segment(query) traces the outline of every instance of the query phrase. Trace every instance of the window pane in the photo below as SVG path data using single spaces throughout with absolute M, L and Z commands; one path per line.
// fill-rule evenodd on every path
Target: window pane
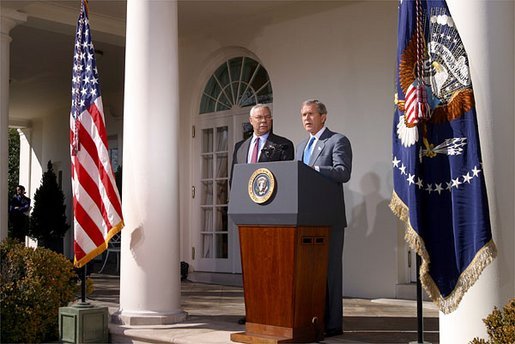
M 272 103 L 273 99 L 273 97 L 272 88 L 270 83 L 269 83 L 257 93 L 258 102 L 261 103 Z
M 228 160 L 227 153 L 219 153 L 215 156 L 217 156 L 216 178 L 227 178 L 228 174 Z
M 225 63 L 218 67 L 214 74 L 222 86 L 224 86 L 228 84 L 229 82 L 229 76 L 226 63 Z
M 237 57 L 239 58 L 234 58 L 230 60 L 229 61 L 230 70 L 232 82 L 231 86 L 235 97 L 239 94 L 238 86 L 240 85 L 241 75 L 242 69 L 241 71 L 243 57 Z
M 237 58 L 233 58 L 228 61 L 229 66 L 231 75 L 232 82 L 240 80 L 241 67 L 243 58 L 241 57 L 235 57 Z
M 256 61 L 248 57 L 237 57 L 226 61 L 218 67 L 206 84 L 200 104 L 200 114 L 205 113 L 230 110 L 235 105 L 246 107 L 256 104 L 258 101 L 268 103 L 272 101 L 272 88 L 266 85 L 270 83 L 269 76 L 265 68 Z M 261 97 L 259 99 L 256 93 L 259 93 Z
M 216 103 L 215 111 L 224 111 L 232 109 L 230 108 L 232 107 L 228 104 L 220 101 Z
M 218 205 L 226 205 L 228 202 L 228 182 L 229 181 L 226 180 L 222 181 L 217 181 L 216 186 L 217 186 L 216 203 Z
M 207 129 L 203 129 L 202 140 L 202 153 L 208 153 L 213 152 L 213 130 L 214 129 L 211 128 Z
M 214 178 L 213 177 L 213 156 L 211 155 L 205 155 L 203 156 L 202 157 L 202 179 Z
M 209 97 L 203 94 L 200 107 L 200 111 L 199 111 L 201 114 L 204 113 L 214 112 L 215 110 L 215 101 Z
M 201 231 L 204 232 L 213 232 L 213 212 L 212 208 L 202 208 L 202 227 Z
M 255 96 L 254 91 L 247 83 L 242 83 L 242 85 L 240 91 L 239 106 L 244 107 L 254 105 L 256 104 Z
M 213 234 L 203 234 L 202 237 L 202 258 L 212 258 Z
M 229 127 L 226 126 L 222 127 L 218 127 L 217 130 L 217 151 L 220 152 L 226 152 L 228 149 L 228 128 Z
M 242 75 L 242 80 L 244 80 L 248 82 L 251 78 L 255 71 L 258 66 L 258 62 L 254 60 L 249 58 L 245 58 L 244 61 L 244 65 Z
M 213 76 L 209 79 L 209 80 L 204 90 L 204 94 L 208 95 L 216 99 L 221 90 L 220 86 Z
M 217 111 L 224 111 L 230 109 L 232 106 L 232 100 L 229 99 L 230 95 L 229 95 L 225 93 L 221 92 L 217 101 L 216 107 Z
M 268 75 L 265 69 L 260 67 L 259 68 L 251 84 L 254 89 L 254 90 L 258 90 L 269 80 Z
M 211 181 L 203 181 L 201 185 L 202 188 L 201 193 L 201 205 L 212 205 L 213 203 L 213 182 Z
M 221 207 L 216 207 L 216 223 L 215 230 L 218 232 L 227 232 L 227 209 L 229 209 L 225 206 Z
M 228 258 L 228 235 L 226 234 L 216 234 L 216 258 Z

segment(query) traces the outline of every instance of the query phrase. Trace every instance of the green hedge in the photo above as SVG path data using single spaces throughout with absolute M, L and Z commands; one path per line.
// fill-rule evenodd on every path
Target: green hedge
M 1 270 L 0 291 L 1 343 L 35 343 L 58 340 L 58 311 L 60 306 L 67 306 L 69 302 L 73 301 L 78 290 L 77 275 L 71 262 L 64 256 L 44 248 L 33 249 L 7 239 L 0 244 L 0 254 Z

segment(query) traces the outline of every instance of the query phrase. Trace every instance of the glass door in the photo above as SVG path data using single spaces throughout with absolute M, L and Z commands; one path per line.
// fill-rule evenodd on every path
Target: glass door
M 201 258 L 208 259 L 228 259 L 228 234 L 227 217 L 228 195 L 228 126 L 217 126 L 209 128 L 203 128 L 201 136 L 201 165 L 200 192 L 200 206 L 201 226 L 200 230 L 201 240 Z
M 236 225 L 228 218 L 229 188 L 229 177 L 232 161 L 232 156 L 235 142 L 242 140 L 242 124 L 249 115 L 234 114 L 229 116 L 211 116 L 200 120 L 197 126 L 194 141 L 194 154 L 196 158 L 193 164 L 193 203 L 191 220 L 193 240 L 193 262 L 195 271 L 234 273 L 241 272 L 238 235 Z

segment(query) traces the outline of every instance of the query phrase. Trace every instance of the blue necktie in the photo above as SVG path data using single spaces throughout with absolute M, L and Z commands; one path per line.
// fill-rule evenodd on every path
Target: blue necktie
M 312 136 L 310 140 L 304 151 L 303 162 L 307 165 L 309 165 L 309 162 L 311 154 L 312 149 L 311 148 L 315 140 L 315 136 Z

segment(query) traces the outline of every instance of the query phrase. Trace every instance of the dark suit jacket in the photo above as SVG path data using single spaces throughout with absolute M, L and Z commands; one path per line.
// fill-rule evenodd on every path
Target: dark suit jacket
M 294 146 L 291 140 L 284 137 L 270 133 L 262 149 L 258 162 L 266 162 L 277 161 L 294 160 Z M 240 163 L 247 163 L 248 154 L 253 136 L 249 138 L 241 141 L 235 144 L 230 177 L 230 184 L 232 184 L 232 180 L 234 165 Z
M 308 166 L 314 167 L 318 166 L 320 173 L 325 176 L 341 184 L 349 181 L 351 175 L 352 163 L 352 151 L 350 143 L 347 137 L 341 134 L 333 132 L 326 128 L 313 149 Z M 296 159 L 302 161 L 304 150 L 308 142 L 309 137 L 297 145 Z M 343 214 L 343 226 L 347 226 L 345 214 Z

